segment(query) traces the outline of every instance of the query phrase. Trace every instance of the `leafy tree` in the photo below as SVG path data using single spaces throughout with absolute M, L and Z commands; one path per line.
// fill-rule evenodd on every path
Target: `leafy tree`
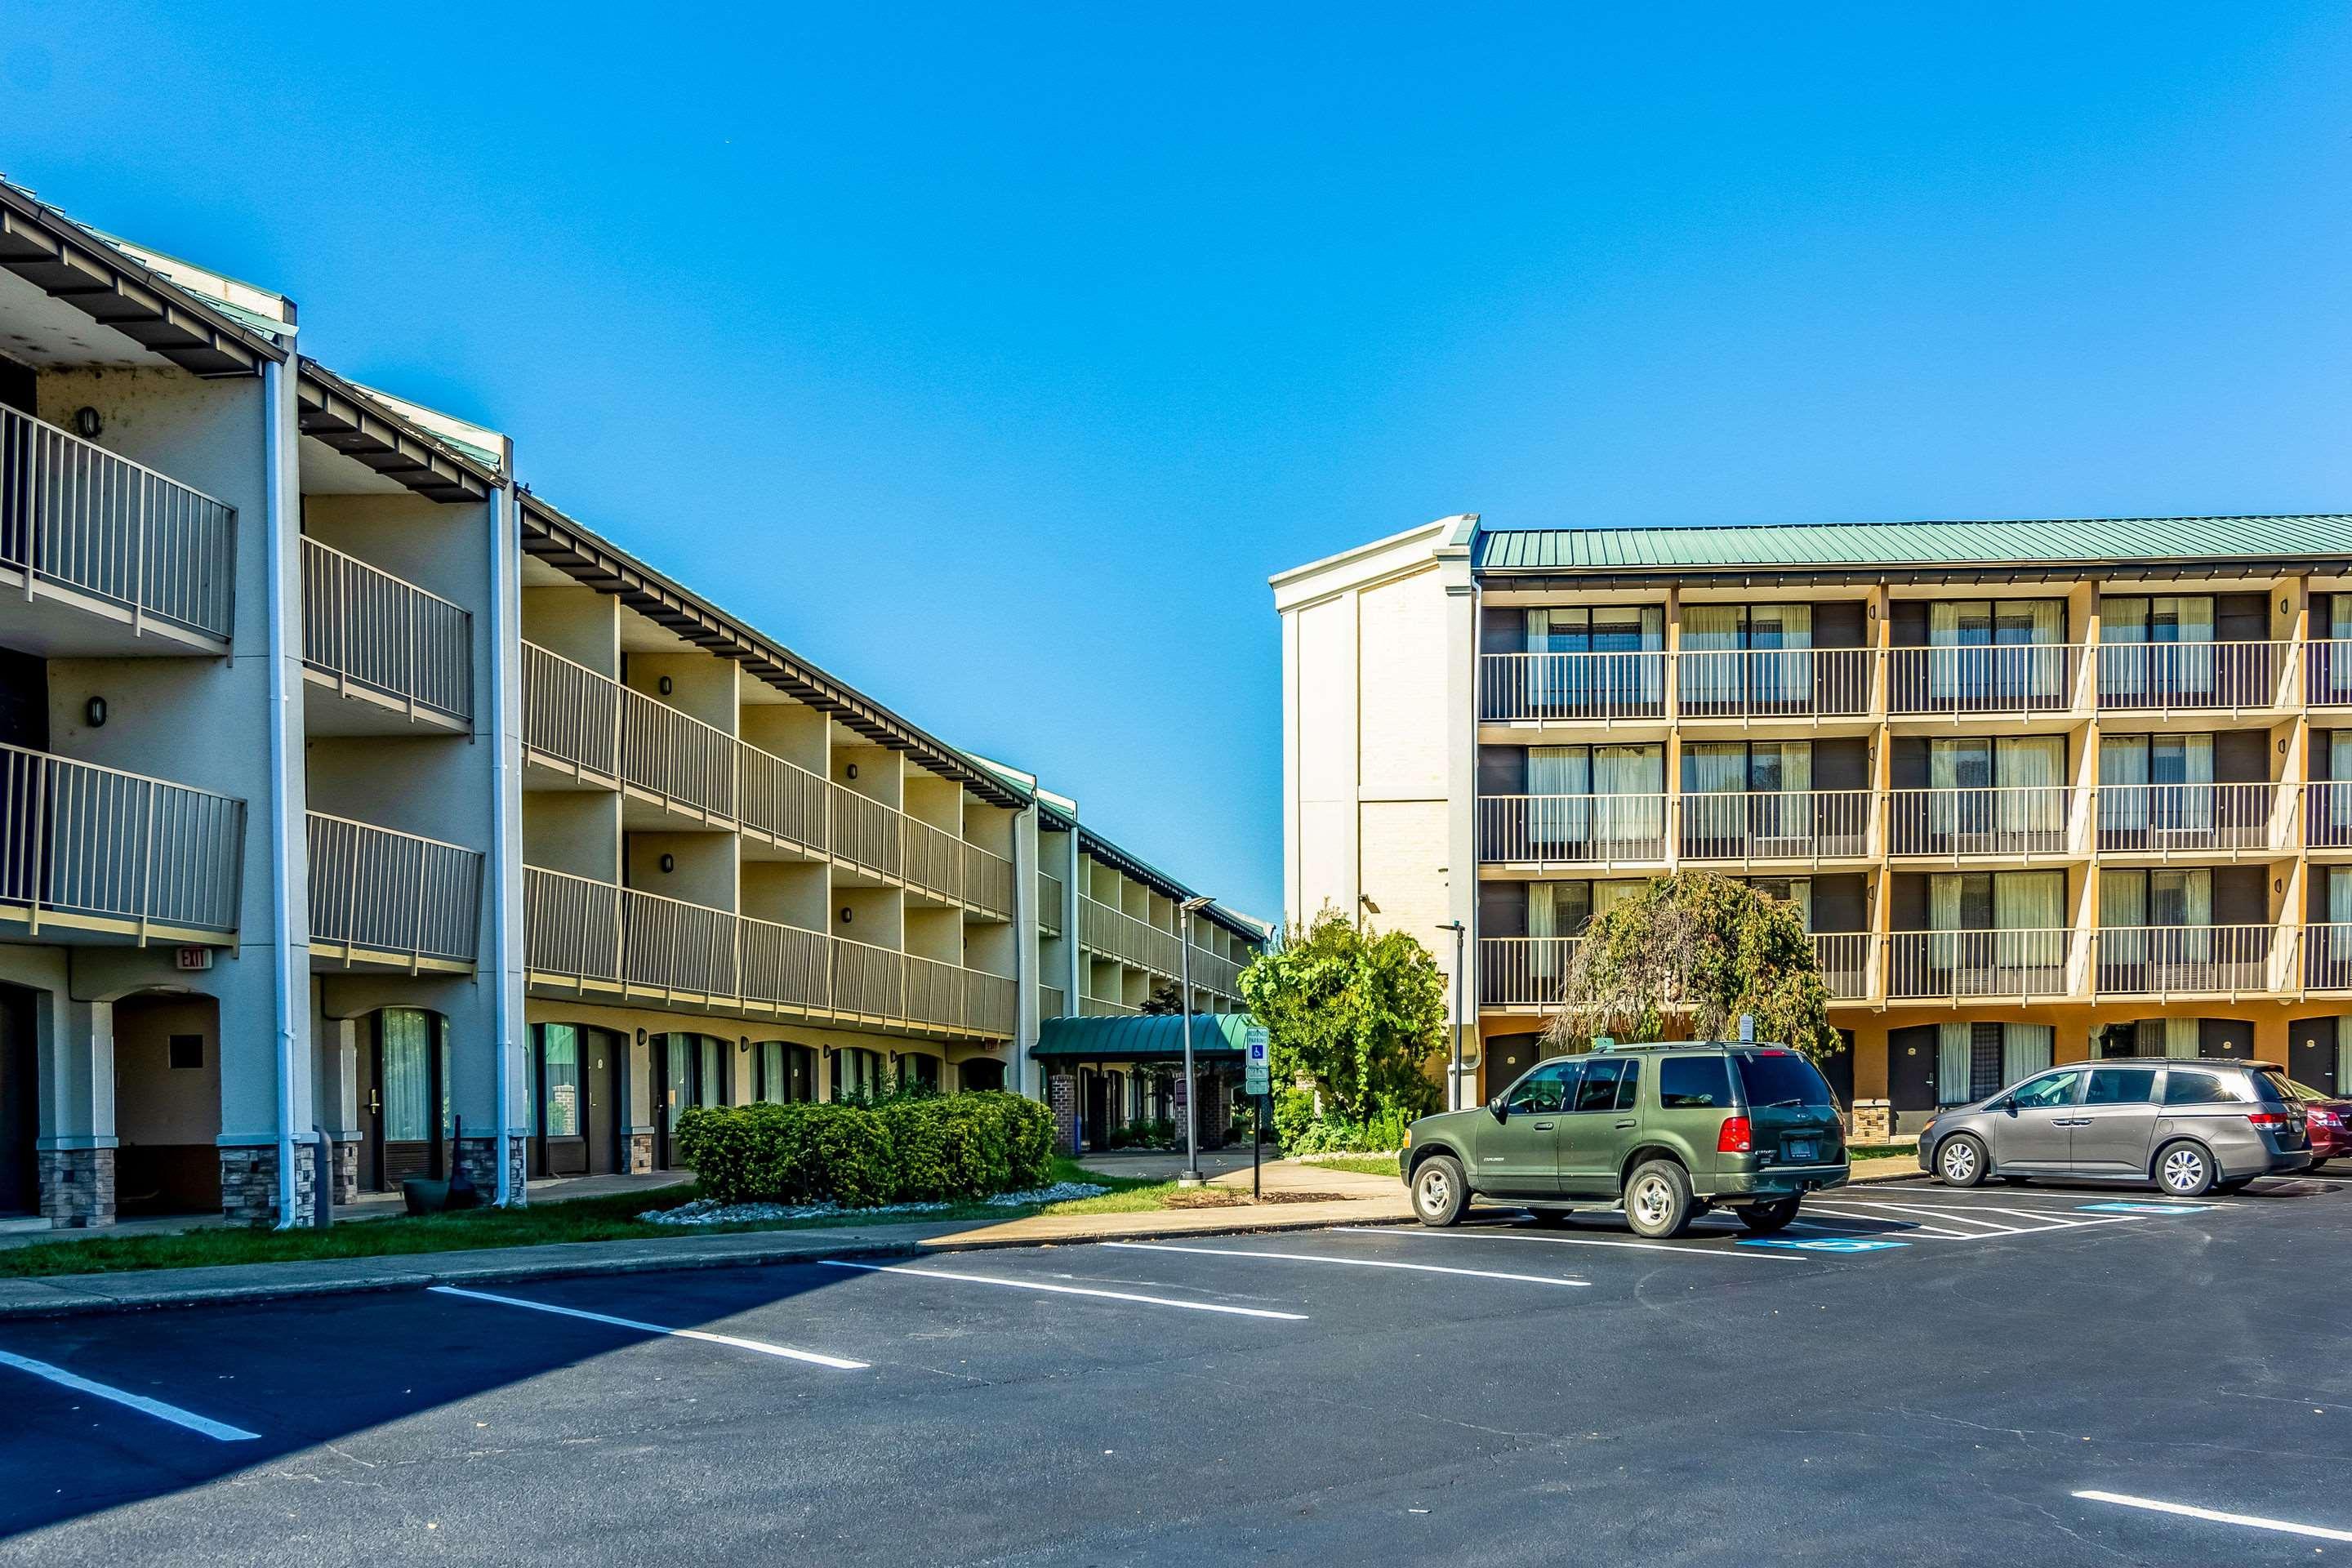
M 1280 945 L 1262 953 L 1243 971 L 1239 984 L 1252 1014 L 1268 1029 L 1271 1075 L 1276 1083 L 1312 1081 L 1328 1112 L 1359 1125 L 1383 1115 L 1420 1116 L 1435 1108 L 1439 1095 L 1430 1069 L 1443 1045 L 1445 1024 L 1444 984 L 1433 957 L 1420 942 L 1400 931 L 1370 936 L 1341 914 L 1328 909 L 1305 928 L 1290 927 Z
M 1828 992 L 1797 908 L 1710 871 L 1684 871 L 1653 879 L 1641 892 L 1591 920 L 1562 982 L 1560 1009 L 1546 1027 L 1548 1042 L 1571 1047 L 1603 1036 L 1633 1041 L 1664 1038 L 1671 1018 L 1686 1026 L 1694 1039 L 1730 1038 L 1740 1015 L 1753 1015 L 1757 1039 L 1787 1044 L 1818 1064 L 1836 1052 L 1842 1043 L 1827 1019 Z
M 1154 985 L 1150 994 L 1138 1009 L 1139 1016 L 1174 1016 L 1182 1012 L 1181 989 L 1177 982 L 1171 980 L 1161 980 Z

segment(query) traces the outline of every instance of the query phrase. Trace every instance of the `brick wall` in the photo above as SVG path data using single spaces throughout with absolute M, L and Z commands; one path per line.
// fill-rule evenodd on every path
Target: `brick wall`
M 1050 1102 L 1056 1127 L 1056 1147 L 1063 1153 L 1075 1155 L 1077 1152 L 1077 1132 L 1076 1082 L 1074 1075 L 1063 1074 L 1051 1078 L 1049 1087 Z
M 456 1169 L 463 1171 L 478 1187 L 481 1203 L 488 1204 L 496 1201 L 497 1140 L 489 1137 L 466 1137 L 457 1140 L 454 1157 Z M 527 1200 L 526 1160 L 528 1141 L 520 1137 L 508 1140 L 509 1190 L 512 1201 L 519 1203 Z

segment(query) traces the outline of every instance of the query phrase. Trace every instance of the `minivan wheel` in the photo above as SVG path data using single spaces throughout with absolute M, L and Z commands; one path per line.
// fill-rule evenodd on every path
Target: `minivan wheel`
M 1680 1164 L 1667 1159 L 1651 1160 L 1635 1168 L 1624 1189 L 1623 1205 L 1631 1229 L 1643 1237 L 1666 1238 L 1680 1236 L 1691 1223 L 1693 1205 L 1688 1176 Z
M 2166 1144 L 2158 1153 L 2153 1166 L 2157 1184 L 2166 1195 L 2177 1198 L 2192 1198 L 2202 1195 L 2213 1186 L 2216 1173 L 2210 1155 L 2200 1144 L 2185 1139 Z
M 1782 1230 L 1798 1216 L 1801 1200 L 1794 1196 L 1769 1202 L 1738 1207 L 1736 1212 L 1742 1224 L 1749 1232 L 1759 1235 L 1769 1235 Z
M 1937 1174 L 1945 1184 L 1963 1188 L 1977 1186 L 1987 1175 L 1988 1158 L 1984 1145 L 1973 1135 L 1962 1133 L 1948 1138 L 1937 1151 L 1936 1158 Z
M 1444 1227 L 1458 1224 L 1467 1207 L 1468 1194 L 1462 1167 L 1453 1157 L 1440 1154 L 1430 1157 L 1415 1171 L 1412 1191 L 1414 1211 L 1421 1223 L 1430 1227 Z

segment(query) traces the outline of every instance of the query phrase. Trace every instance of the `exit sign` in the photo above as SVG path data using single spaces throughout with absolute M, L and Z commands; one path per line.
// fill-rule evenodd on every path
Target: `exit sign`
M 211 970 L 214 964 L 215 953 L 213 949 L 204 946 L 181 946 L 176 951 L 176 966 L 178 970 L 198 972 Z

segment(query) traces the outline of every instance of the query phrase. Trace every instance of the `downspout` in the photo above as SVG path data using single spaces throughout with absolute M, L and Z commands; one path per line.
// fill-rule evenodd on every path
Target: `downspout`
M 309 994 L 305 973 L 297 967 L 293 934 L 294 917 L 292 776 L 286 733 L 296 714 L 290 678 L 285 563 L 298 527 L 289 515 L 286 479 L 285 363 L 270 358 L 263 363 L 263 386 L 268 574 L 267 598 L 269 684 L 270 822 L 272 896 L 275 903 L 278 973 L 274 985 L 278 1048 L 277 1079 L 278 1230 L 297 1226 L 295 1149 L 296 999 Z
M 491 736 L 494 751 L 494 818 L 488 850 L 488 868 L 492 895 L 491 946 L 494 961 L 497 1083 L 494 1203 L 503 1208 L 513 1201 L 510 1177 L 512 1090 L 515 1064 L 515 1025 L 509 958 L 520 924 L 509 884 L 519 822 L 509 815 L 509 792 L 516 783 L 509 758 L 514 716 L 508 683 L 508 652 L 518 633 L 509 623 L 509 586 L 507 569 L 513 464 L 511 441 L 505 446 L 505 482 L 492 489 L 488 501 L 490 549 L 489 668 L 492 679 Z

